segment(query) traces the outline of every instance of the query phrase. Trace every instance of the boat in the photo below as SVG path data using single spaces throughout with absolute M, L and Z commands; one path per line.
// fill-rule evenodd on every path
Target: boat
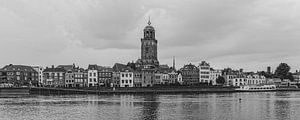
M 247 92 L 252 92 L 267 91 L 274 91 L 276 90 L 276 86 L 274 85 L 248 85 L 244 86 L 239 86 L 241 87 L 234 90 L 239 91 L 244 92 L 242 91 Z

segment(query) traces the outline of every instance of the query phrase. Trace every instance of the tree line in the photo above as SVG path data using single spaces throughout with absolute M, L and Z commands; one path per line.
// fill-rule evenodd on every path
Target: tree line
M 257 73 L 264 76 L 267 78 L 280 78 L 281 80 L 286 79 L 290 79 L 288 80 L 294 81 L 294 79 L 293 75 L 290 71 L 291 67 L 286 63 L 280 63 L 276 69 L 274 73 L 262 71 Z M 225 82 L 225 78 L 223 76 L 219 76 L 216 80 L 217 84 L 224 84 Z

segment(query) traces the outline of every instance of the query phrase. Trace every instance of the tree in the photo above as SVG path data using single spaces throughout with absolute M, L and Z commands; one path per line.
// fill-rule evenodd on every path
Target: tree
M 289 79 L 290 81 L 294 81 L 294 78 L 292 73 L 290 72 L 289 72 L 286 77 L 286 79 Z
M 282 80 L 288 78 L 287 76 L 288 76 L 290 70 L 290 66 L 288 64 L 284 63 L 280 63 L 278 67 L 277 67 L 275 71 L 275 75 L 281 79 Z
M 221 76 L 219 76 L 216 80 L 217 84 L 224 84 L 225 82 L 225 78 Z
M 259 72 L 259 74 L 265 76 L 267 78 L 273 78 L 273 75 L 270 73 L 264 71 L 260 71 L 262 72 Z

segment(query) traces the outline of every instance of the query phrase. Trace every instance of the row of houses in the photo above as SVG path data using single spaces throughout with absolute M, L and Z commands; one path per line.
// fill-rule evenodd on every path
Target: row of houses
M 95 64 L 91 64 L 85 69 L 74 65 L 61 65 L 48 67 L 44 68 L 40 66 L 34 66 L 14 65 L 12 64 L 4 66 L 0 71 L 0 83 L 10 83 L 17 86 L 26 85 L 57 87 L 78 87 L 76 88 L 85 87 L 146 87 L 156 85 L 171 85 L 173 84 L 190 85 L 204 84 L 211 85 L 242 86 L 243 85 L 254 85 L 267 84 L 269 79 L 257 73 L 251 73 L 243 72 L 243 70 L 233 70 L 229 68 L 223 69 L 213 69 L 206 61 L 202 61 L 198 66 L 192 64 L 188 64 L 177 70 L 173 67 L 169 67 L 168 65 L 159 65 L 159 67 L 151 69 L 144 69 L 140 67 L 136 67 L 137 65 L 133 63 L 124 64 L 116 63 L 113 67 L 101 66 Z M 217 80 L 219 77 L 223 77 L 225 81 L 224 83 L 218 83 Z
M 234 86 L 253 85 L 258 85 L 267 84 L 267 80 L 264 76 L 257 73 L 252 73 L 243 72 L 243 70 L 233 70 L 229 68 L 223 69 L 224 70 L 218 69 L 213 69 L 206 61 L 202 61 L 198 66 L 191 64 L 186 65 L 182 68 L 179 70 L 180 74 L 181 77 L 182 75 L 182 84 L 188 85 L 199 84 L 203 84 L 218 85 L 223 84 L 227 86 Z M 217 83 L 217 79 L 220 77 L 224 77 L 225 83 Z

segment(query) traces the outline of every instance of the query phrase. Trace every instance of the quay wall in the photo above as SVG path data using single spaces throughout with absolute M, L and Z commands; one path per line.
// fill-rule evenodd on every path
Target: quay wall
M 36 88 L 31 88 L 30 93 L 31 94 L 44 94 L 48 95 L 53 94 L 137 94 L 156 93 L 167 93 L 171 94 L 182 93 L 218 93 L 235 92 L 234 88 L 222 88 L 224 87 L 216 88 L 207 88 L 187 87 L 183 88 L 171 87 L 159 87 L 139 88 L 110 88 L 90 89 L 79 89 L 59 88 L 50 88 L 34 87 Z
M 170 94 L 189 93 L 187 94 L 202 93 L 225 93 L 242 92 L 236 90 L 232 87 L 209 87 L 205 88 L 189 87 L 180 88 L 172 87 L 163 87 L 155 88 L 157 87 L 141 88 L 114 88 L 116 89 L 110 88 L 89 89 L 80 89 L 60 88 L 49 88 L 39 87 L 35 87 L 30 89 L 30 94 L 37 95 L 54 95 L 75 94 L 124 94 L 158 94 L 163 93 Z M 248 91 L 251 92 L 268 92 L 287 91 L 300 91 L 300 89 L 298 88 L 282 88 L 272 91 Z

